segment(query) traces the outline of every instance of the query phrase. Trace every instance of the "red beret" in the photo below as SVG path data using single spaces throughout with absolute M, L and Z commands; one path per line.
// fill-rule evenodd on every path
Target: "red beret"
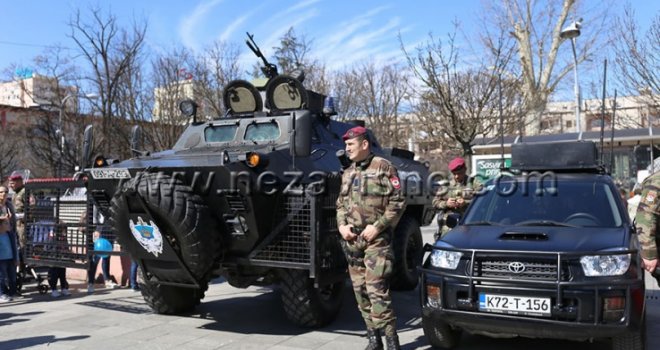
M 465 167 L 465 161 L 464 159 L 460 157 L 456 157 L 450 162 L 448 167 L 451 172 L 458 170 L 463 167 Z
M 9 177 L 8 179 L 11 181 L 17 180 L 21 180 L 23 179 L 21 174 L 19 173 L 12 173 Z
M 345 141 L 359 136 L 364 135 L 367 133 L 367 129 L 361 126 L 357 126 L 350 129 L 343 135 L 342 139 Z

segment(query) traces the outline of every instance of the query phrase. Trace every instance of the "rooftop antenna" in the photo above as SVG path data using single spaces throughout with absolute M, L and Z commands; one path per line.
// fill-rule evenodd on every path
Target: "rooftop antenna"
M 603 84 L 602 93 L 601 112 L 601 116 L 600 139 L 600 165 L 603 166 L 604 141 L 604 135 L 605 113 L 605 103 L 606 85 L 607 63 L 607 59 L 604 59 L 604 67 Z

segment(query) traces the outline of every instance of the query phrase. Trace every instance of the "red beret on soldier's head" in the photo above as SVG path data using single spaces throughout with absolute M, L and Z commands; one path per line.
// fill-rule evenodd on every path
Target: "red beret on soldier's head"
M 367 133 L 367 129 L 361 126 L 357 126 L 350 129 L 343 135 L 342 139 L 345 141 L 359 136 L 364 135 Z
M 448 167 L 450 171 L 454 171 L 459 170 L 464 167 L 465 167 L 465 161 L 464 159 L 460 157 L 456 157 L 450 162 Z
M 11 181 L 22 180 L 23 180 L 22 175 L 19 173 L 15 172 L 11 174 L 8 179 Z

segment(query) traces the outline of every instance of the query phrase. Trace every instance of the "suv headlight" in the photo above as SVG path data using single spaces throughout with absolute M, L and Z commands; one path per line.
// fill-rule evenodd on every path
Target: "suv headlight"
M 617 255 L 607 255 L 581 256 L 580 261 L 585 275 L 590 277 L 597 276 L 614 276 L 623 275 L 628 269 L 630 265 L 631 254 L 621 254 Z
M 438 268 L 451 269 L 456 269 L 461 258 L 463 254 L 462 252 L 449 251 L 436 249 L 431 253 L 430 258 L 431 265 Z

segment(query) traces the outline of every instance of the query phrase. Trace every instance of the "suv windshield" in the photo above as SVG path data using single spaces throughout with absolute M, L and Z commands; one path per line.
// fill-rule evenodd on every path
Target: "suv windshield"
M 546 181 L 540 186 L 541 190 L 537 192 L 538 181 L 528 181 L 528 187 L 526 191 L 521 183 L 515 183 L 511 181 L 501 181 L 499 186 L 491 185 L 486 186 L 482 194 L 476 198 L 463 223 L 467 225 L 481 225 L 485 223 L 504 225 L 535 226 L 618 227 L 622 225 L 622 218 L 616 203 L 617 197 L 606 183 L 595 181 L 563 181 L 558 178 L 556 190 Z

